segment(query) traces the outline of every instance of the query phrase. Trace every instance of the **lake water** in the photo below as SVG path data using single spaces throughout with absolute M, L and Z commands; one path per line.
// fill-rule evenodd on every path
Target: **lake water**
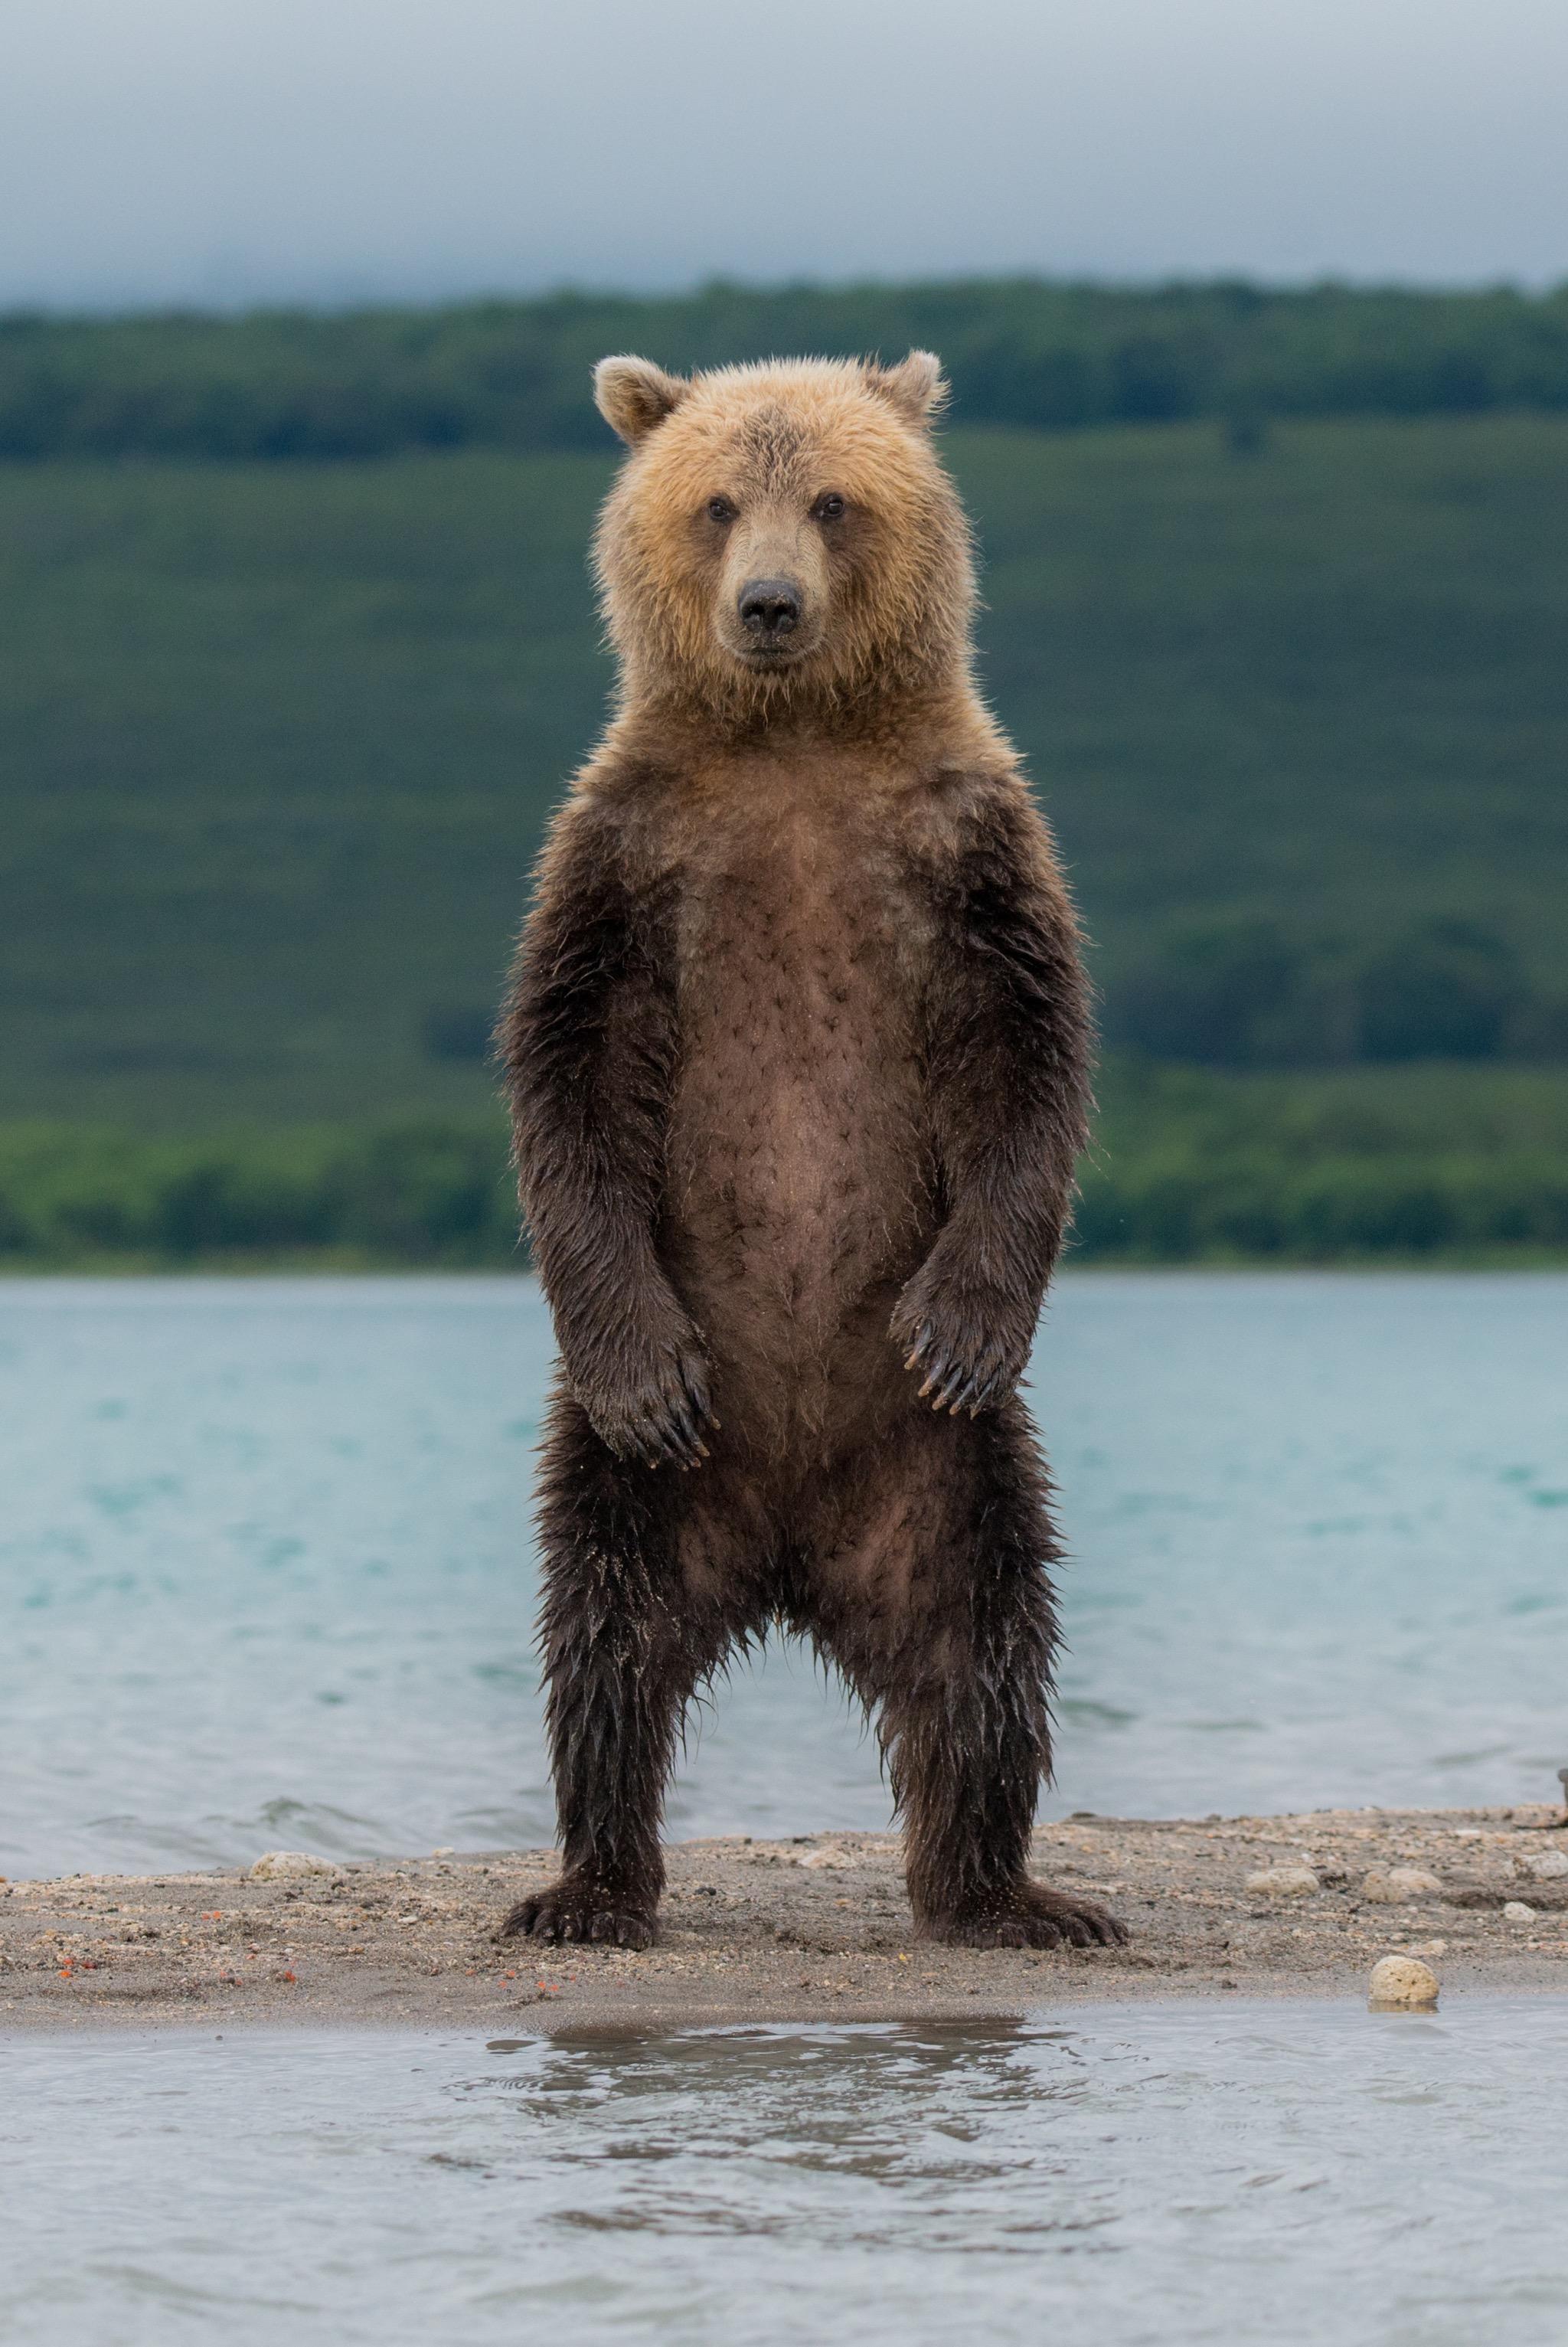
M 1274 2342 L 1291 2347 L 1558 2347 L 1568 2335 L 1568 1999 L 1449 2000 L 1437 2016 L 1370 2016 L 1357 2002 L 1260 2005 L 1237 1997 L 951 2026 L 770 2028 L 558 2043 L 322 2032 L 0 2038 L 0 2335 L 22 2347 L 159 2347 L 220 2335 L 241 2347 L 509 2342 L 545 2326 L 579 2341 L 1028 2342 L 1082 2331 L 1112 2347 Z M 0 1872 L 198 1865 L 284 1845 L 352 1855 L 543 1841 L 551 1823 L 533 1650 L 528 1463 L 551 1348 L 539 1297 L 525 1281 L 10 1283 L 0 1308 Z M 1568 1755 L 1568 1279 L 1178 1276 L 1064 1280 L 1032 1372 L 1071 1540 L 1060 1782 L 1051 1805 L 1146 1814 L 1546 1797 Z M 671 1830 L 778 1833 L 886 1820 L 873 1752 L 821 1677 L 784 1654 L 727 1689 L 675 1789 Z
M 156 2347 L 221 2338 L 238 2347 L 424 2347 L 550 2338 L 755 2347 L 805 2341 L 909 2347 L 1090 2337 L 1111 2347 L 1558 2347 L 1568 2335 L 1568 2000 L 1462 2002 L 1431 2018 L 1229 2000 L 1036 2017 L 1018 2024 L 762 2029 L 569 2044 L 366 2034 L 0 2039 L 0 2333 L 19 2347 Z
M 246 1860 L 280 1844 L 349 1856 L 548 1841 L 552 1821 L 534 1655 L 528 1471 L 551 1344 L 538 1292 L 523 1279 L 0 1282 L 0 1873 L 152 1868 Z M 1561 1276 L 1082 1275 L 1061 1281 L 1031 1372 L 1069 1537 L 1059 1779 L 1050 1807 L 1156 1816 L 1369 1802 L 1437 1804 L 1550 1798 L 1568 1753 L 1568 1279 Z M 777 1834 L 887 1821 L 873 1747 L 810 1664 L 784 1653 L 733 1680 L 702 1726 L 670 1804 L 671 1832 Z

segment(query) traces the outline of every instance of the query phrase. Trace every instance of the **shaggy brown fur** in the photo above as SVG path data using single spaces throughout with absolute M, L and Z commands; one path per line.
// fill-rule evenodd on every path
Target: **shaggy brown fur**
M 542 1938 L 649 1942 L 661 1885 L 660 1809 L 688 1700 L 728 1655 L 779 1622 L 838 1665 L 875 1718 L 907 1832 L 910 1898 L 922 1932 L 978 1945 L 1112 1942 L 1121 1930 L 1102 1909 L 1030 1881 L 1027 1838 L 1050 1751 L 1048 1708 L 1054 1634 L 1047 1478 L 1016 1390 L 1061 1236 L 1084 1126 L 1090 1031 L 1073 913 L 1014 758 L 972 688 L 969 534 L 927 429 L 942 387 L 936 361 L 919 353 L 894 370 L 842 363 L 770 364 L 677 382 L 640 359 L 608 359 L 598 371 L 600 405 L 631 449 L 598 533 L 598 572 L 622 675 L 619 712 L 551 832 L 502 1030 L 523 1203 L 561 1348 L 543 1460 L 544 1649 L 565 1874 L 507 1921 Z M 756 581 L 794 618 L 774 636 L 745 614 Z

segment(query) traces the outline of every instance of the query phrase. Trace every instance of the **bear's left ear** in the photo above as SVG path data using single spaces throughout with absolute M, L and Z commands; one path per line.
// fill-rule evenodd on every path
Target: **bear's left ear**
M 908 422 L 920 426 L 929 425 L 949 395 L 938 356 L 928 351 L 915 350 L 898 365 L 889 368 L 869 364 L 865 370 L 868 387 L 887 400 Z
M 669 415 L 692 389 L 689 381 L 671 376 L 651 362 L 634 355 L 618 355 L 602 358 L 594 370 L 595 400 L 601 414 L 624 442 L 634 446 Z

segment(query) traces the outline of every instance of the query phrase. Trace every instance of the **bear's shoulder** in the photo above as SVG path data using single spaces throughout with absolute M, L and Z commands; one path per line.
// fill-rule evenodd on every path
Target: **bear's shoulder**
M 915 823 L 926 854 L 951 866 L 1001 857 L 1033 862 L 1052 857 L 1051 835 L 1020 764 L 1013 756 L 935 761 L 924 777 L 917 796 Z
M 651 851 L 680 789 L 681 776 L 675 765 L 648 753 L 602 750 L 577 773 L 551 823 L 550 841 L 579 853 L 634 859 Z

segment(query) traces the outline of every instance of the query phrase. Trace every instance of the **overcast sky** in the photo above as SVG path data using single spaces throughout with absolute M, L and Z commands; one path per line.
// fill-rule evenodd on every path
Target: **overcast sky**
M 724 273 L 753 279 L 1014 271 L 1146 276 L 1238 271 L 1264 277 L 1554 282 L 1568 275 L 1568 0 L 0 0 L 0 303 L 93 304 L 414 297 L 589 283 L 658 288 Z

